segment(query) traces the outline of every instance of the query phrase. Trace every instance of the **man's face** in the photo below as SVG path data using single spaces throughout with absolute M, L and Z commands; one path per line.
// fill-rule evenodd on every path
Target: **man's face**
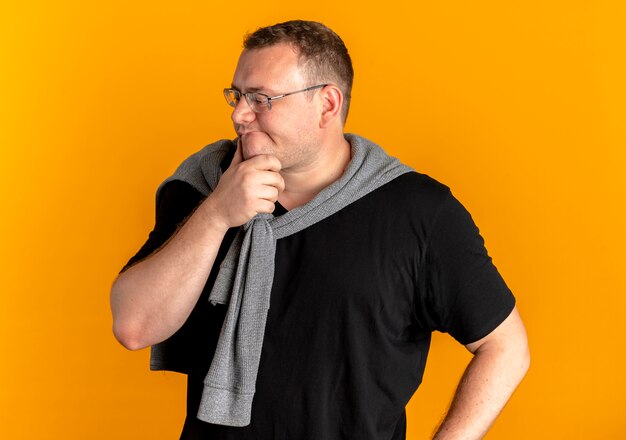
M 279 159 L 284 170 L 304 167 L 314 159 L 317 150 L 319 129 L 319 106 L 317 100 L 308 98 L 308 93 L 298 93 L 272 102 L 271 110 L 263 113 L 254 113 L 243 96 L 231 115 L 234 127 L 242 142 L 244 160 L 260 154 L 273 154 Z M 248 50 L 244 50 L 240 57 L 234 76 L 232 86 L 241 92 L 259 92 L 270 96 L 274 96 L 302 89 L 310 86 L 298 64 L 298 55 L 288 44 L 279 44 L 270 47 Z

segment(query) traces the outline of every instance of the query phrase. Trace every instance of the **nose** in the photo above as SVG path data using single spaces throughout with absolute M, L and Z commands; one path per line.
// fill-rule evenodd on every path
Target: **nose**
M 255 119 L 256 115 L 249 105 L 246 99 L 242 96 L 238 103 L 234 108 L 231 115 L 232 122 L 236 125 L 248 124 Z

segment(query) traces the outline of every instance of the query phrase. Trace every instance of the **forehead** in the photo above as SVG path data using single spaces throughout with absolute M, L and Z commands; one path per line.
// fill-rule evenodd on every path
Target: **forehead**
M 257 49 L 244 49 L 239 59 L 233 80 L 233 86 L 244 92 L 254 90 L 273 92 L 284 92 L 284 87 L 301 86 L 304 82 L 303 72 L 298 62 L 299 57 L 296 51 L 288 44 L 279 44 Z

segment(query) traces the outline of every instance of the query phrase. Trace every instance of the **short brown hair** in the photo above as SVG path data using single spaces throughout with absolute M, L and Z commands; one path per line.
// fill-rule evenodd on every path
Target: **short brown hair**
M 311 21 L 293 20 L 257 29 L 254 33 L 246 35 L 243 45 L 245 49 L 257 49 L 283 43 L 287 43 L 297 50 L 302 64 L 308 77 L 312 81 L 335 83 L 339 86 L 344 96 L 344 101 L 342 109 L 342 119 L 345 124 L 349 108 L 354 74 L 351 59 L 343 42 L 337 34 L 322 23 Z

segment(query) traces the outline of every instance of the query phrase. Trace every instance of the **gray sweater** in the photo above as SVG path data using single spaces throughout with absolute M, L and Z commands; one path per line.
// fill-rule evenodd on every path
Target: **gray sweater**
M 227 304 L 228 308 L 212 363 L 204 382 L 204 388 L 198 414 L 200 420 L 210 423 L 234 426 L 245 426 L 249 423 L 267 316 L 274 273 L 274 260 L 277 240 L 298 232 L 322 220 L 399 176 L 412 170 L 384 152 L 379 146 L 364 138 L 351 134 L 345 134 L 352 148 L 352 158 L 343 175 L 336 181 L 320 192 L 313 200 L 278 217 L 268 214 L 259 214 L 240 228 L 222 264 L 209 299 L 213 303 Z M 169 181 L 181 180 L 190 184 L 204 195 L 209 195 L 216 187 L 221 176 L 220 163 L 233 145 L 231 140 L 222 140 L 207 146 L 184 161 L 172 176 L 162 183 L 159 190 Z M 152 357 L 159 357 L 158 350 L 153 347 Z

